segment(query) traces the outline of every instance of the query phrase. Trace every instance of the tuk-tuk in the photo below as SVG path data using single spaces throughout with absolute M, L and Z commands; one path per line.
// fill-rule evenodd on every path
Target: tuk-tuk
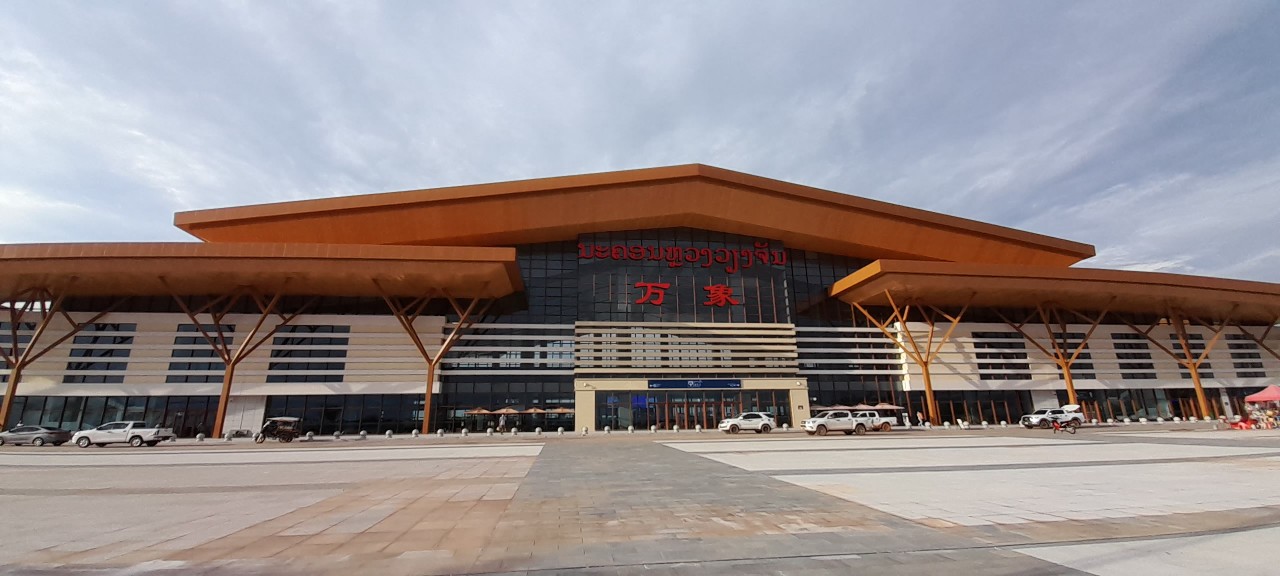
M 259 433 L 254 436 L 254 442 L 260 444 L 265 442 L 269 438 L 274 438 L 281 442 L 292 442 L 295 438 L 299 436 L 300 424 L 300 418 L 294 417 L 275 417 L 267 419 Z

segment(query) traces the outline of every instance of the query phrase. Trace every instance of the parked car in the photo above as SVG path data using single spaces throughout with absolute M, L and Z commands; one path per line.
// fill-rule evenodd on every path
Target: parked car
M 718 429 L 728 434 L 736 434 L 741 430 L 751 430 L 757 433 L 768 433 L 777 426 L 776 422 L 773 415 L 765 412 L 745 412 L 738 416 L 724 419 L 718 424 Z
M 894 419 L 889 417 L 884 417 L 873 411 L 867 411 L 853 412 L 845 410 L 833 410 L 823 412 L 802 422 L 802 427 L 808 435 L 825 435 L 831 431 L 840 431 L 848 435 L 854 434 L 863 435 L 869 430 L 879 430 L 888 431 L 892 426 Z
M 155 447 L 159 442 L 172 439 L 176 437 L 172 429 L 166 428 L 151 427 L 141 421 L 120 421 L 107 423 L 93 429 L 76 432 L 71 440 L 81 448 L 86 448 L 92 444 L 100 447 L 113 443 L 128 443 L 132 446 L 136 447 L 144 445 Z
M 17 445 L 22 444 L 28 444 L 39 446 L 50 444 L 58 446 L 72 439 L 72 432 L 50 427 L 22 425 L 0 433 L 0 446 L 9 443 Z
M 1069 405 L 1061 408 L 1037 410 L 1030 414 L 1022 416 L 1020 423 L 1027 428 L 1037 428 L 1047 429 L 1052 426 L 1052 422 L 1056 421 L 1060 424 L 1065 425 L 1073 420 L 1077 426 L 1083 425 L 1084 417 L 1082 413 L 1074 411 L 1079 406 Z

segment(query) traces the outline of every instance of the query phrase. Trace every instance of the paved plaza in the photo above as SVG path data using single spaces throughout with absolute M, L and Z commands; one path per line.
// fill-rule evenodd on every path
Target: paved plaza
M 1280 434 L 1152 425 L 1090 429 L 1071 437 L 1040 430 L 900 431 L 856 437 L 812 437 L 793 433 L 735 436 L 690 433 L 329 440 L 288 445 L 184 441 L 153 448 L 0 448 L 0 503 L 8 528 L 0 543 L 0 572 L 20 574 L 642 574 L 844 574 L 869 571 L 897 574 L 1201 574 L 1225 570 L 1235 574 L 1272 574 L 1265 546 L 1280 537 Z

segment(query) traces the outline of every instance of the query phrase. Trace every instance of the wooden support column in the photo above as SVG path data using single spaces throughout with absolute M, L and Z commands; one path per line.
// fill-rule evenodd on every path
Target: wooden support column
M 1211 324 L 1198 321 L 1196 322 L 1214 333 L 1210 340 L 1206 341 L 1204 348 L 1197 356 L 1191 349 L 1187 329 L 1188 317 L 1178 309 L 1169 308 L 1166 319 L 1172 327 L 1181 349 L 1181 353 L 1173 351 L 1150 334 L 1160 324 L 1159 320 L 1143 330 L 1130 322 L 1124 321 L 1133 331 L 1144 336 L 1147 340 L 1173 359 L 1188 372 L 1193 384 L 1201 417 L 1207 417 L 1212 413 L 1200 379 L 1199 369 L 1214 347 L 1222 338 L 1227 328 L 1231 323 L 1230 319 L 1235 309 L 1228 313 L 1221 322 Z
M 205 340 L 224 363 L 224 371 L 212 435 L 217 438 L 223 434 L 224 424 L 237 366 L 276 334 L 282 328 L 290 324 L 314 304 L 315 298 L 310 300 L 293 313 L 286 315 L 278 311 L 278 303 L 284 293 L 277 291 L 270 299 L 251 287 L 244 287 L 236 292 L 211 299 L 202 306 L 194 307 L 170 288 L 171 295 Z M 223 321 L 245 297 L 252 299 L 260 312 L 252 329 L 236 345 L 234 334 L 225 333 Z M 259 336 L 266 321 L 272 314 L 280 318 L 278 323 Z M 211 333 L 201 321 L 200 314 L 207 314 L 214 329 Z
M 1251 332 L 1242 325 L 1238 324 L 1234 324 L 1240 333 L 1244 335 L 1265 351 L 1275 358 L 1280 359 L 1280 353 L 1266 344 L 1266 340 L 1273 329 L 1280 322 L 1280 318 L 1277 318 L 1266 327 L 1260 337 Z
M 401 299 L 391 296 L 376 279 L 373 281 L 394 316 L 409 337 L 427 365 L 427 369 L 423 408 L 422 433 L 431 433 L 430 424 L 433 388 L 438 367 L 448 352 L 460 338 L 464 330 L 468 329 L 474 322 L 475 317 L 484 315 L 495 300 L 491 299 L 472 298 L 465 308 L 461 305 L 459 301 L 444 291 L 440 292 L 458 316 L 458 320 L 444 337 L 439 348 L 432 354 L 422 340 L 414 325 L 426 307 L 435 296 L 435 291 L 429 291 L 424 295 L 405 302 Z M 477 309 L 483 299 L 484 304 Z
M 1005 323 L 1016 331 L 1026 340 L 1051 359 L 1062 373 L 1065 387 L 1068 395 L 1068 404 L 1079 404 L 1078 397 L 1073 381 L 1072 366 L 1087 347 L 1089 340 L 1107 314 L 1110 304 L 1094 317 L 1086 316 L 1078 312 L 1072 312 L 1089 323 L 1090 327 L 1082 340 L 1072 348 L 1069 340 L 1065 337 L 1067 330 L 1067 322 L 1063 317 L 1059 308 L 1051 304 L 1041 304 L 1036 307 L 1034 316 L 1039 318 L 1046 332 L 1049 346 L 1042 345 L 1036 338 L 1024 330 L 1025 325 L 1032 320 L 1031 316 L 1019 323 L 1014 322 L 998 311 L 996 313 Z M 1055 334 L 1055 326 L 1058 330 Z
M 921 371 L 925 395 L 925 410 L 927 419 L 935 425 L 940 423 L 940 416 L 932 385 L 930 366 L 953 333 L 969 306 L 968 301 L 956 315 L 947 314 L 935 306 L 928 305 L 924 306 L 907 303 L 900 307 L 887 289 L 884 293 L 892 311 L 891 315 L 885 322 L 881 322 L 859 303 L 851 303 L 852 307 L 860 312 L 885 335 L 896 343 L 905 355 L 918 365 Z M 908 326 L 908 320 L 913 306 L 918 309 L 923 320 L 929 326 L 928 334 L 923 343 L 919 342 Z M 947 320 L 949 325 L 944 334 L 937 339 L 937 321 L 939 316 Z M 889 324 L 898 324 L 896 331 L 890 330 Z
M 105 310 L 97 313 L 85 322 L 77 322 L 63 309 L 62 304 L 66 295 L 65 291 L 55 293 L 52 289 L 40 287 L 21 290 L 7 297 L 4 301 L 9 323 L 11 340 L 8 347 L 0 347 L 0 356 L 8 369 L 9 376 L 3 400 L 0 404 L 0 427 L 7 422 L 22 374 L 24 369 L 55 348 L 82 331 L 84 327 L 97 322 L 120 305 L 123 299 L 117 300 Z M 55 317 L 62 317 L 71 328 L 67 332 L 49 344 L 41 346 L 43 337 Z M 24 345 L 20 343 L 19 327 L 28 314 L 39 314 L 39 320 L 33 323 L 36 327 L 29 341 Z

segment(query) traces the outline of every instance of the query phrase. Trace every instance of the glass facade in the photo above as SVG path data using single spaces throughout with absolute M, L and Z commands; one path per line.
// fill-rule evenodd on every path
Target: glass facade
M 120 420 L 143 420 L 152 425 L 172 428 L 181 437 L 192 437 L 199 433 L 211 433 L 218 405 L 218 396 L 154 396 L 150 397 L 100 396 L 17 396 L 5 427 L 10 428 L 20 423 L 47 426 L 73 431 L 95 428 L 103 423 Z
M 708 430 L 716 428 L 720 420 L 746 412 L 770 412 L 779 424 L 790 421 L 789 390 L 647 390 L 631 392 L 623 391 L 595 392 L 597 428 L 625 429 L 630 426 L 640 429 L 647 429 L 651 426 L 666 430 L 678 426 L 682 429 L 692 429 L 699 425 Z
M 306 395 L 268 396 L 266 406 L 266 417 L 290 416 L 300 418 L 299 426 L 303 433 L 330 434 L 336 432 L 355 434 L 363 430 L 371 434 L 380 434 L 390 431 L 394 433 L 408 433 L 421 428 L 423 397 L 418 394 L 368 394 L 364 395 Z

